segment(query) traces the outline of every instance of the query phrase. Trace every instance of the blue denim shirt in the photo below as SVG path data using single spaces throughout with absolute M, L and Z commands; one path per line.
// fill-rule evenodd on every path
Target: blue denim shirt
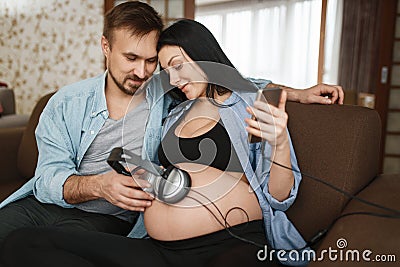
M 40 201 L 44 203 L 53 203 L 65 208 L 71 208 L 75 206 L 66 202 L 63 197 L 63 185 L 69 176 L 78 174 L 77 170 L 85 153 L 102 127 L 109 115 L 107 108 L 105 94 L 105 82 L 107 71 L 104 74 L 63 87 L 55 94 L 51 98 L 41 114 L 35 133 L 39 154 L 34 177 L 0 204 L 0 209 L 9 203 L 33 194 Z M 151 114 L 147 119 L 142 152 L 142 157 L 152 160 L 156 159 L 158 145 L 160 142 L 162 126 L 162 118 L 167 115 L 167 109 L 163 107 L 172 101 L 169 97 L 164 98 L 159 79 L 157 77 L 151 79 L 146 89 L 146 98 Z M 136 229 L 135 237 L 143 237 L 146 233 L 143 226 Z
M 262 211 L 266 236 L 270 246 L 277 250 L 283 249 L 287 250 L 296 249 L 304 247 L 306 243 L 295 227 L 286 216 L 285 211 L 292 205 L 296 197 L 302 176 L 297 172 L 293 171 L 294 179 L 294 185 L 288 198 L 283 201 L 279 201 L 272 196 L 269 192 L 268 186 L 271 152 L 271 147 L 267 142 L 257 143 L 248 143 L 248 133 L 245 129 L 246 125 L 244 119 L 251 116 L 246 110 L 246 106 L 252 106 L 255 98 L 255 93 L 240 93 L 233 92 L 231 96 L 223 103 L 230 106 L 219 108 L 220 117 L 227 131 L 250 185 L 256 194 Z M 183 114 L 194 102 L 190 101 L 175 108 L 166 119 L 163 130 L 163 137 L 168 130 Z M 291 165 L 292 170 L 299 170 L 295 153 L 292 143 L 289 136 Z M 288 259 L 281 263 L 288 265 L 303 265 L 307 263 L 306 261 L 292 261 Z

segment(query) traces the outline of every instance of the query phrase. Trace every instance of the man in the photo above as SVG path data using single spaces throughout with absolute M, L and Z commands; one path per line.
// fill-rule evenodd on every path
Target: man
M 158 37 L 162 29 L 161 17 L 149 5 L 139 2 L 126 2 L 117 6 L 106 15 L 103 35 L 101 42 L 102 50 L 106 58 L 107 70 L 104 75 L 82 81 L 62 88 L 52 97 L 43 111 L 36 132 L 39 155 L 35 176 L 16 192 L 0 204 L 0 244 L 7 235 L 15 229 L 28 226 L 52 226 L 73 229 L 82 229 L 126 235 L 131 231 L 130 237 L 145 237 L 142 216 L 138 213 L 151 205 L 153 196 L 137 188 L 150 186 L 145 180 L 138 184 L 130 177 L 118 174 L 108 166 L 106 160 L 113 147 L 120 146 L 153 161 L 157 157 L 155 152 L 160 142 L 162 120 L 167 114 L 170 99 L 164 98 L 158 79 L 153 79 L 141 89 L 141 85 L 153 74 L 157 65 L 157 57 L 156 46 Z M 305 90 L 296 90 L 284 87 L 288 92 L 289 100 L 307 103 L 317 102 L 326 104 L 343 101 L 343 93 L 340 87 L 319 85 Z M 327 93 L 333 94 L 331 101 L 321 96 Z M 257 81 L 259 86 L 264 86 L 270 81 Z M 122 135 L 124 124 L 129 125 L 129 131 L 125 131 Z

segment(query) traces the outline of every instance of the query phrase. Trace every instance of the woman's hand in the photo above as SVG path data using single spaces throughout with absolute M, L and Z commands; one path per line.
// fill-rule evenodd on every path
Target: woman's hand
M 272 146 L 279 147 L 287 145 L 288 141 L 288 137 L 286 129 L 287 125 L 288 116 L 285 110 L 285 106 L 287 98 L 287 93 L 283 89 L 281 96 L 278 107 L 271 105 L 261 101 L 254 101 L 254 108 L 247 107 L 247 112 L 255 116 L 257 120 L 246 118 L 245 121 L 249 126 L 245 128 L 249 133 L 255 136 L 260 137 L 268 142 Z

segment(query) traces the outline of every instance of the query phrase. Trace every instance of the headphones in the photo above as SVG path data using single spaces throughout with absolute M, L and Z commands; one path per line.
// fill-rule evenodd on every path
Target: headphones
M 151 185 L 151 187 L 142 190 L 153 194 L 160 200 L 170 204 L 173 204 L 178 202 L 185 198 L 191 187 L 191 180 L 190 176 L 187 172 L 172 165 L 168 166 L 167 169 L 163 169 L 157 165 L 148 160 L 144 160 L 140 156 L 123 149 L 122 147 L 115 147 L 111 152 L 107 160 L 108 163 L 117 173 L 133 177 L 131 176 L 141 169 L 147 172 L 139 178 L 147 180 Z M 128 171 L 122 164 L 121 162 L 132 164 L 138 166 L 131 171 Z

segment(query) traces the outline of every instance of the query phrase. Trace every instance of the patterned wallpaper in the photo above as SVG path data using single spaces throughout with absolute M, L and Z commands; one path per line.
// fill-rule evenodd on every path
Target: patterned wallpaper
M 51 91 L 57 90 L 63 86 L 104 72 L 104 62 L 100 44 L 103 25 L 103 10 L 104 0 L 0 0 L 0 81 L 5 81 L 13 88 L 16 96 L 17 113 L 24 114 L 29 114 L 40 97 Z

